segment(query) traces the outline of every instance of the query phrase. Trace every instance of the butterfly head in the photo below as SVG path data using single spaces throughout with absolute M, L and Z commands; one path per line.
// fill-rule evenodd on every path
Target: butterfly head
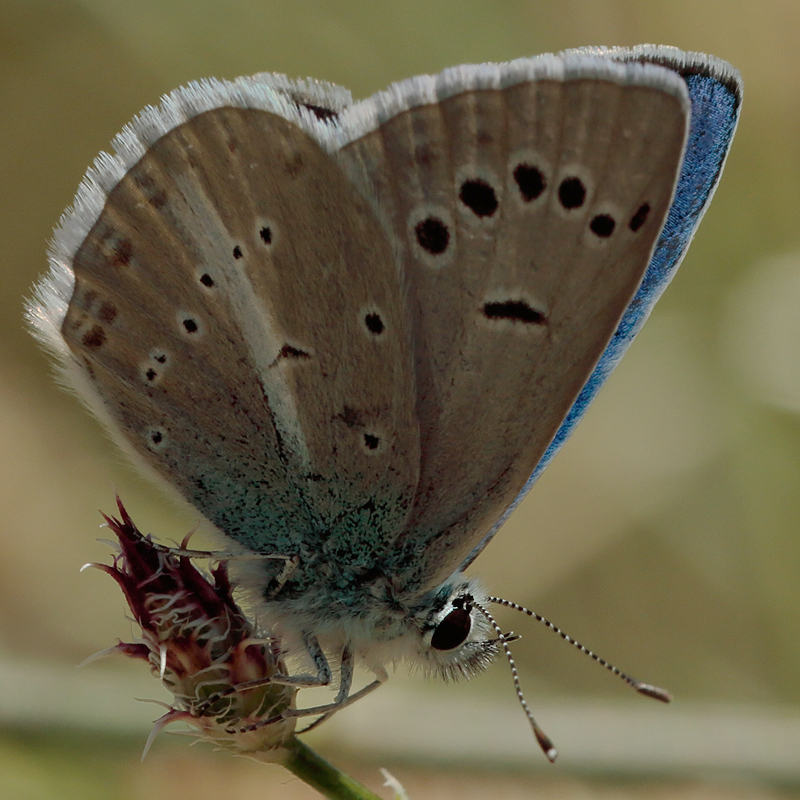
M 416 655 L 425 670 L 438 675 L 446 680 L 454 680 L 471 677 L 486 668 L 500 647 L 500 640 L 491 625 L 484 610 L 487 598 L 481 586 L 475 581 L 459 575 L 440 586 L 425 605 L 424 610 L 415 615 L 418 620 L 421 634 Z

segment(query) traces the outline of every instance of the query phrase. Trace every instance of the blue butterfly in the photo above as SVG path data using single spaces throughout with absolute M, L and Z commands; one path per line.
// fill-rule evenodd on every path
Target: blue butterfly
M 676 271 L 716 187 L 737 123 L 742 96 L 738 72 L 717 59 L 658 46 L 628 49 L 586 49 L 498 64 L 463 66 L 405 81 L 358 104 L 340 87 L 270 75 L 193 84 L 145 111 L 115 139 L 116 155 L 100 155 L 56 232 L 50 255 L 52 269 L 28 312 L 38 335 L 60 360 L 67 379 L 135 460 L 203 514 L 229 546 L 261 557 L 241 562 L 239 580 L 257 602 L 260 617 L 288 654 L 313 665 L 272 681 L 298 687 L 330 685 L 332 658 L 340 673 L 338 697 L 329 706 L 285 712 L 327 716 L 368 693 L 387 678 L 387 665 L 404 660 L 446 677 L 470 676 L 505 649 L 523 707 L 547 756 L 556 752 L 525 706 L 505 636 L 486 607 L 493 602 L 521 608 L 489 595 L 465 572 L 564 443 Z M 374 671 L 376 680 L 357 692 L 351 689 L 356 662 Z M 607 666 L 641 692 L 664 700 L 669 695 Z

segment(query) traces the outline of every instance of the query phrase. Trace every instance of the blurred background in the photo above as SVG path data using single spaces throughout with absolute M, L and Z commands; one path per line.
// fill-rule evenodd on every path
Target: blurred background
M 140 527 L 164 540 L 181 538 L 199 519 L 177 511 L 129 468 L 93 419 L 52 380 L 49 365 L 22 324 L 23 299 L 46 266 L 45 249 L 51 231 L 93 158 L 140 108 L 191 79 L 272 71 L 331 80 L 364 97 L 394 81 L 464 62 L 496 61 L 584 45 L 670 44 L 721 56 L 740 68 L 746 84 L 743 116 L 721 185 L 682 268 L 643 331 L 571 440 L 475 567 L 492 591 L 536 609 L 623 669 L 672 691 L 677 700 L 668 708 L 639 697 L 532 621 L 502 612 L 501 623 L 524 636 L 513 648 L 529 703 L 562 754 L 556 767 L 545 763 L 518 707 L 503 659 L 469 684 L 444 686 L 403 674 L 308 737 L 312 746 L 384 795 L 378 766 L 388 767 L 415 798 L 516 797 L 736 798 L 800 796 L 800 138 L 800 5 L 794 0 L 645 0 L 397 0 L 393 2 L 257 0 L 0 0 L 0 166 L 2 269 L 0 328 L 0 536 L 0 797 L 27 800 L 51 798 L 313 798 L 314 792 L 283 772 L 161 734 L 144 763 L 138 763 L 151 723 L 163 710 L 133 698 L 167 699 L 144 665 L 113 658 L 74 669 L 88 655 L 135 635 L 116 585 L 100 572 L 77 573 L 85 561 L 110 561 L 97 509 L 112 511 L 118 491 Z

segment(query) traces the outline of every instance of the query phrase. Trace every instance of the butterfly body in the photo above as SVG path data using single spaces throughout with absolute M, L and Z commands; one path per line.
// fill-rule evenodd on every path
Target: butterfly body
M 659 49 L 577 53 L 461 68 L 406 81 L 358 104 L 339 88 L 263 75 L 230 83 L 206 82 L 179 90 L 139 117 L 116 141 L 117 155 L 100 157 L 56 236 L 51 258 L 53 273 L 30 311 L 40 335 L 62 360 L 67 378 L 130 454 L 202 513 L 229 544 L 260 557 L 238 568 L 264 623 L 295 654 L 312 656 L 320 684 L 331 681 L 326 657 L 360 660 L 382 678 L 387 663 L 407 659 L 447 675 L 468 674 L 484 664 L 497 647 L 490 626 L 475 608 L 486 602 L 483 590 L 462 572 L 491 537 L 579 417 L 597 387 L 633 334 L 677 265 L 719 176 L 739 108 L 730 109 L 719 147 L 706 157 L 705 193 L 666 243 L 659 239 L 673 204 L 693 112 L 687 81 L 697 74 L 738 97 L 737 76 L 724 65 Z M 656 245 L 669 267 L 648 283 L 648 267 Z

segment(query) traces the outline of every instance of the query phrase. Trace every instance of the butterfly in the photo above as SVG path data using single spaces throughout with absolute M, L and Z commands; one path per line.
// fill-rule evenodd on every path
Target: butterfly
M 630 49 L 590 48 L 496 64 L 466 65 L 404 81 L 358 103 L 340 86 L 270 74 L 193 83 L 143 111 L 114 141 L 115 155 L 100 154 L 56 231 L 50 253 L 51 269 L 27 310 L 36 334 L 57 357 L 66 380 L 136 462 L 203 515 L 229 546 L 261 557 L 243 562 L 238 580 L 256 601 L 259 617 L 286 650 L 313 665 L 284 679 L 295 686 L 329 685 L 338 669 L 340 690 L 323 717 L 361 697 L 386 679 L 388 665 L 405 660 L 448 678 L 474 674 L 508 643 L 486 606 L 500 601 L 465 573 L 565 440 L 642 325 L 676 269 L 716 188 L 738 120 L 742 90 L 738 71 L 718 59 L 665 47 L 643 46 Z M 351 688 L 356 663 L 373 671 L 376 680 L 357 692 Z M 556 753 L 527 712 L 548 758 Z

